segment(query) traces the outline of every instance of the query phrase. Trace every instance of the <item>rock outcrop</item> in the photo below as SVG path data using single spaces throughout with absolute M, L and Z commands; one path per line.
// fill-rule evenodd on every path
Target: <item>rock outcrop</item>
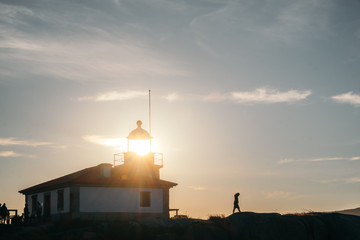
M 353 240 L 360 239 L 360 217 L 335 213 L 318 213 L 298 215 L 282 215 L 273 213 L 269 214 L 265 214 L 245 212 L 246 213 L 237 213 L 227 217 L 231 239 L 252 240 L 280 240 L 284 239 L 303 240 L 331 240 L 335 239 L 344 240 Z

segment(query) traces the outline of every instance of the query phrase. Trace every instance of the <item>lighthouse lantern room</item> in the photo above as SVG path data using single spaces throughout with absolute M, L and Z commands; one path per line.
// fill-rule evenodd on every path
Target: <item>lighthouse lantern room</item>
M 163 167 L 163 153 L 156 153 L 152 151 L 152 137 L 147 131 L 142 128 L 142 123 L 139 119 L 136 124 L 137 124 L 137 128 L 130 132 L 127 138 L 127 152 L 114 154 L 114 167 L 122 169 L 119 172 L 123 173 L 125 177 L 130 176 L 135 177 L 133 178 L 146 177 L 159 178 L 159 169 Z

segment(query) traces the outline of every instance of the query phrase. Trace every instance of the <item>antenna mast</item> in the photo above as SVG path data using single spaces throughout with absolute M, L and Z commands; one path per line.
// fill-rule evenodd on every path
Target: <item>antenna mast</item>
M 149 125 L 150 141 L 150 152 L 152 152 L 152 144 L 151 137 L 152 139 L 151 130 L 151 91 L 149 88 Z

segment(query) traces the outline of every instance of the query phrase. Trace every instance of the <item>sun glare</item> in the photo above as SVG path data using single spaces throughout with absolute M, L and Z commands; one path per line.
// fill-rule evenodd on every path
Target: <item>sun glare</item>
M 150 152 L 150 141 L 148 140 L 130 140 L 129 143 L 129 152 L 135 152 L 140 155 L 145 155 Z

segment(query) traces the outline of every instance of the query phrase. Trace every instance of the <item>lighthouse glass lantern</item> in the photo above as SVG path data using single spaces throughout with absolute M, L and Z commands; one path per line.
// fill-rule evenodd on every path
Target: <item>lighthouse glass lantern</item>
M 114 166 L 118 167 L 122 166 L 122 169 L 127 169 L 126 171 L 134 172 L 131 174 L 127 173 L 125 174 L 128 178 L 131 175 L 135 176 L 146 175 L 150 175 L 159 178 L 159 169 L 163 167 L 163 154 L 161 153 L 153 152 L 152 145 L 152 139 L 150 134 L 145 130 L 141 127 L 142 123 L 140 120 L 136 122 L 137 128 L 131 131 L 127 137 L 127 151 L 125 152 L 114 154 Z
M 145 155 L 151 152 L 151 137 L 149 133 L 141 127 L 142 123 L 140 120 L 136 122 L 137 126 L 138 127 L 131 132 L 130 133 L 127 138 L 128 144 L 127 143 L 128 148 L 128 152 L 133 152 L 139 155 Z

